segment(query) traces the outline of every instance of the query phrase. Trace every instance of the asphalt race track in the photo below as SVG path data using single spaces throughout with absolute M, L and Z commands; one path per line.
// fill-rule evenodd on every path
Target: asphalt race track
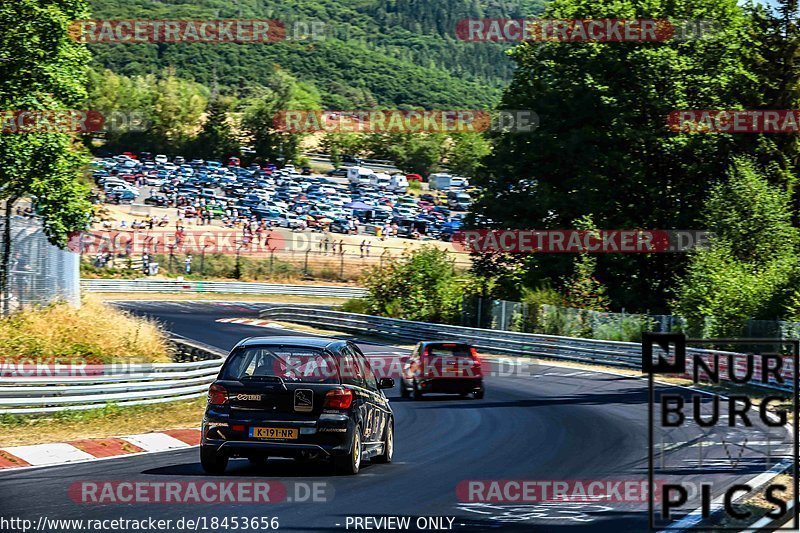
M 328 503 L 287 503 L 225 506 L 120 504 L 101 506 L 74 503 L 66 493 L 72 482 L 88 480 L 164 481 L 205 479 L 196 449 L 61 466 L 0 473 L 0 507 L 4 515 L 35 519 L 42 515 L 60 518 L 178 518 L 200 516 L 278 516 L 281 531 L 343 531 L 347 517 L 388 515 L 397 516 L 455 516 L 454 531 L 564 531 L 578 528 L 594 531 L 647 531 L 647 502 L 555 502 L 540 504 L 471 504 L 459 502 L 455 487 L 464 480 L 647 480 L 647 388 L 645 380 L 547 365 L 522 366 L 515 376 L 488 376 L 486 398 L 480 401 L 450 397 L 428 397 L 418 402 L 401 399 L 397 388 L 388 392 L 396 416 L 394 464 L 365 466 L 356 477 L 333 476 L 324 466 L 299 464 L 291 460 L 274 459 L 263 466 L 251 466 L 246 460 L 232 461 L 224 479 L 302 481 L 324 481 L 333 487 L 334 498 Z M 770 444 L 764 443 L 763 424 L 751 429 L 727 428 L 709 430 L 699 447 L 697 426 L 656 432 L 656 443 L 665 442 L 669 451 L 656 459 L 656 468 L 675 479 L 697 482 L 713 479 L 730 484 L 756 476 L 779 458 L 789 440 L 781 428 L 773 428 Z M 246 336 L 287 334 L 286 330 L 216 322 L 219 318 L 256 316 L 258 304 L 168 302 L 126 302 L 120 306 L 161 319 L 173 332 L 226 350 Z M 359 343 L 367 356 L 403 353 L 393 346 Z M 703 468 L 696 464 L 699 456 L 703 458 Z M 738 446 L 747 437 L 746 449 Z

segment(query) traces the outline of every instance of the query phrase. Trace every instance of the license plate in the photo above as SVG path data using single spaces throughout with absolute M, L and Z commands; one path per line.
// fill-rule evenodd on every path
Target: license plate
M 299 435 L 299 430 L 296 428 L 280 428 L 258 427 L 251 427 L 249 431 L 249 435 L 251 438 L 266 439 L 278 439 L 282 440 L 297 439 Z

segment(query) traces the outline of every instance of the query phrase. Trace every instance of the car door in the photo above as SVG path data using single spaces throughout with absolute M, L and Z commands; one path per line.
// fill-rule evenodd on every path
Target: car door
M 355 344 L 349 344 L 356 355 L 356 359 L 362 370 L 367 389 L 369 393 L 368 400 L 370 404 L 369 413 L 369 418 L 365 427 L 365 441 L 376 445 L 381 443 L 383 438 L 385 428 L 389 420 L 391 412 L 389 408 L 389 402 L 384 393 L 379 389 L 377 379 L 368 360 Z
M 349 342 L 341 346 L 340 365 L 341 383 L 351 389 L 353 393 L 358 422 L 362 429 L 363 441 L 368 441 L 368 425 L 373 407 L 363 372 L 363 367 L 359 364 L 356 353 Z

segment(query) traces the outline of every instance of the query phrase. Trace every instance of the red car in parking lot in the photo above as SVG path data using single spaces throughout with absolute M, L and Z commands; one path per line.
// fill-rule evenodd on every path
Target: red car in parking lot
M 452 342 L 419 342 L 404 365 L 400 386 L 402 397 L 407 398 L 413 395 L 414 399 L 421 399 L 424 394 L 433 393 L 458 394 L 465 397 L 471 394 L 476 399 L 482 399 L 484 395 L 482 364 L 474 347 L 464 343 Z

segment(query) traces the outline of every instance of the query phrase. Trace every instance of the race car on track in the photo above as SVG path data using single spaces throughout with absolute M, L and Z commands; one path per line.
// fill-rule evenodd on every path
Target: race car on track
M 342 340 L 306 337 L 255 337 L 242 340 L 234 347 L 209 390 L 207 407 L 203 419 L 200 453 L 202 468 L 211 475 L 224 473 L 230 458 L 243 457 L 256 464 L 265 461 L 267 457 L 291 457 L 300 460 L 330 459 L 339 473 L 357 474 L 364 459 L 382 463 L 391 463 L 393 451 L 393 414 L 383 390 L 395 386 L 392 378 L 376 378 L 367 359 L 354 343 Z
M 419 342 L 403 367 L 400 386 L 402 397 L 407 398 L 413 395 L 414 399 L 421 399 L 425 393 L 439 393 L 460 394 L 463 398 L 471 394 L 476 399 L 482 399 L 484 395 L 483 375 L 482 364 L 474 347 L 464 343 L 448 342 Z

